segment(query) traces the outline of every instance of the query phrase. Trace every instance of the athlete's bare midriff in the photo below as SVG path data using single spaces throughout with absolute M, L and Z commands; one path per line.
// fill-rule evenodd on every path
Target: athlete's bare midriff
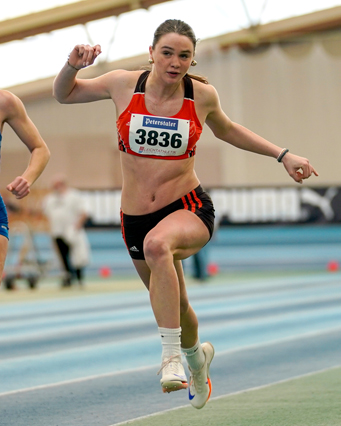
M 199 181 L 194 170 L 194 158 L 170 161 L 170 160 L 137 157 L 126 153 L 121 153 L 121 161 L 123 177 L 123 181 L 121 206 L 124 213 L 130 215 L 141 215 L 151 213 L 158 210 L 183 196 L 195 188 L 199 185 Z

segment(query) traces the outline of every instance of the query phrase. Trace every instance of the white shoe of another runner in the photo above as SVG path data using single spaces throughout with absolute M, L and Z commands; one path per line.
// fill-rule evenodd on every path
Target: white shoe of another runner
M 181 361 L 181 356 L 177 356 L 164 359 L 158 374 L 162 371 L 162 377 L 160 381 L 163 393 L 167 393 L 183 389 L 187 389 L 188 385 L 187 379 L 182 362 Z
M 212 360 L 214 356 L 214 348 L 212 344 L 208 342 L 204 342 L 202 346 L 205 356 L 205 362 L 203 366 L 200 370 L 192 370 L 189 368 L 191 375 L 190 374 L 189 395 L 189 399 L 192 406 L 198 409 L 203 408 L 210 397 L 212 389 L 211 381 L 209 374 L 209 368 Z

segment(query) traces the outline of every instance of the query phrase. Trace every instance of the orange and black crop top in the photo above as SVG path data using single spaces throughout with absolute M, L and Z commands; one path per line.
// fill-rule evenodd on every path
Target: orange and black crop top
M 140 76 L 137 82 L 134 93 L 130 103 L 126 109 L 119 117 L 116 123 L 117 127 L 119 146 L 119 150 L 134 155 L 143 157 L 173 160 L 188 158 L 195 155 L 196 147 L 196 143 L 199 139 L 202 132 L 202 126 L 196 114 L 194 103 L 193 88 L 193 84 L 191 78 L 186 75 L 184 78 L 184 85 L 185 89 L 183 105 L 179 112 L 175 115 L 171 117 L 157 116 L 149 113 L 145 105 L 145 85 L 150 71 L 145 71 Z

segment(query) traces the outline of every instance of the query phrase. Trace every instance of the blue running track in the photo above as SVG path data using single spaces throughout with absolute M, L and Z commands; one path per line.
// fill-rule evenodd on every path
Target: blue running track
M 160 362 L 161 347 L 156 325 L 151 310 L 147 291 L 143 290 L 141 285 L 141 291 L 90 295 L 84 294 L 68 298 L 1 304 L 0 316 L 0 426 L 109 426 L 142 416 L 172 408 L 189 404 L 186 390 L 163 395 L 159 383 L 160 377 L 156 375 Z M 203 285 L 191 285 L 188 290 L 190 299 L 199 318 L 201 341 L 210 340 L 215 347 L 216 354 L 211 367 L 213 389 L 212 398 L 335 366 L 341 365 L 341 278 L 339 273 L 321 273 L 257 279 L 234 282 L 222 275 Z

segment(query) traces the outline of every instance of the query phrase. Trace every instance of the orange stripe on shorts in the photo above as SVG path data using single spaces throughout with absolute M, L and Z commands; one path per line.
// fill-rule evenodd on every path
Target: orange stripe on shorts
M 121 230 L 123 239 L 128 250 L 129 250 L 126 240 L 125 235 L 125 231 L 123 221 L 123 213 L 121 208 L 120 210 L 121 226 Z
M 196 200 L 198 204 L 198 208 L 201 208 L 202 207 L 202 203 L 201 201 L 197 196 L 194 190 L 191 191 L 195 200 Z
M 188 210 L 188 205 L 186 200 L 185 197 L 180 198 L 182 199 L 184 205 L 184 209 L 187 210 Z
M 190 204 L 191 204 L 191 211 L 194 213 L 196 209 L 196 206 L 194 202 L 191 197 L 190 193 L 187 194 Z

